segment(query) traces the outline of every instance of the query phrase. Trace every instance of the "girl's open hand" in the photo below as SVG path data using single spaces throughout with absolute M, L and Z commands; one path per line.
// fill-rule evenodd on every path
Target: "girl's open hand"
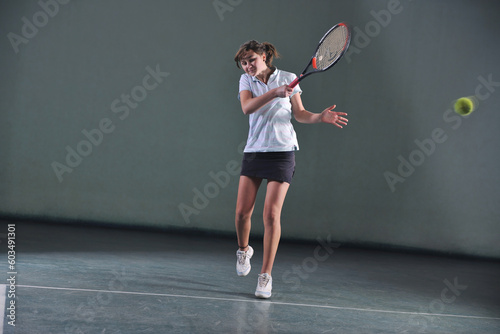
M 347 125 L 348 120 L 347 118 L 341 116 L 346 116 L 347 114 L 348 113 L 332 111 L 336 106 L 337 105 L 332 105 L 332 106 L 324 110 L 321 114 L 321 122 L 326 123 L 333 124 L 340 128 L 343 128 L 342 124 L 343 125 Z

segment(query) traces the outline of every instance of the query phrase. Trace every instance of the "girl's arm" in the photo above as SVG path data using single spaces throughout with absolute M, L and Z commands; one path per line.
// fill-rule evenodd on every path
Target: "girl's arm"
M 279 87 L 275 88 L 262 95 L 254 98 L 250 90 L 244 90 L 240 92 L 240 99 L 242 110 L 245 115 L 248 115 L 253 113 L 271 101 L 275 98 L 285 98 L 290 96 L 293 91 L 294 90 L 286 85 Z
M 292 111 L 294 116 L 297 121 L 301 123 L 313 124 L 322 122 L 336 125 L 337 127 L 342 128 L 342 125 L 347 125 L 348 120 L 340 115 L 347 115 L 347 113 L 341 112 L 336 112 L 332 110 L 337 106 L 333 105 L 327 108 L 321 113 L 312 113 L 306 110 L 303 105 L 300 95 L 298 93 L 291 97 Z

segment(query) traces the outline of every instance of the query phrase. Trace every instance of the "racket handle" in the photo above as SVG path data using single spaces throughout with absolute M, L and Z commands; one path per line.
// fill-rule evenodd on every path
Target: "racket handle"
M 298 77 L 292 81 L 289 85 L 290 88 L 294 88 L 298 83 L 299 81 L 299 77 Z

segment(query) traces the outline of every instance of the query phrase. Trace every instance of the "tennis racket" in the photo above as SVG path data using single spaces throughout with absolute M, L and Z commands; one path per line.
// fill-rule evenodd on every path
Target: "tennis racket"
M 337 63 L 349 47 L 351 36 L 350 29 L 346 23 L 339 23 L 331 28 L 322 38 L 319 43 L 311 59 L 302 73 L 302 74 L 289 84 L 289 87 L 293 88 L 302 80 L 311 74 L 323 72 L 327 70 Z

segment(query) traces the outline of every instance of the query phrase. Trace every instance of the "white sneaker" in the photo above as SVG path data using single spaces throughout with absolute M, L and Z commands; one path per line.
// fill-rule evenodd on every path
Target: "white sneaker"
M 249 246 L 247 251 L 236 250 L 238 251 L 236 252 L 237 258 L 236 269 L 238 276 L 245 276 L 249 273 L 251 269 L 250 260 L 254 253 L 253 247 Z
M 272 283 L 272 278 L 269 274 L 265 273 L 261 274 L 259 274 L 257 287 L 255 292 L 255 296 L 261 298 L 267 298 L 271 297 Z

